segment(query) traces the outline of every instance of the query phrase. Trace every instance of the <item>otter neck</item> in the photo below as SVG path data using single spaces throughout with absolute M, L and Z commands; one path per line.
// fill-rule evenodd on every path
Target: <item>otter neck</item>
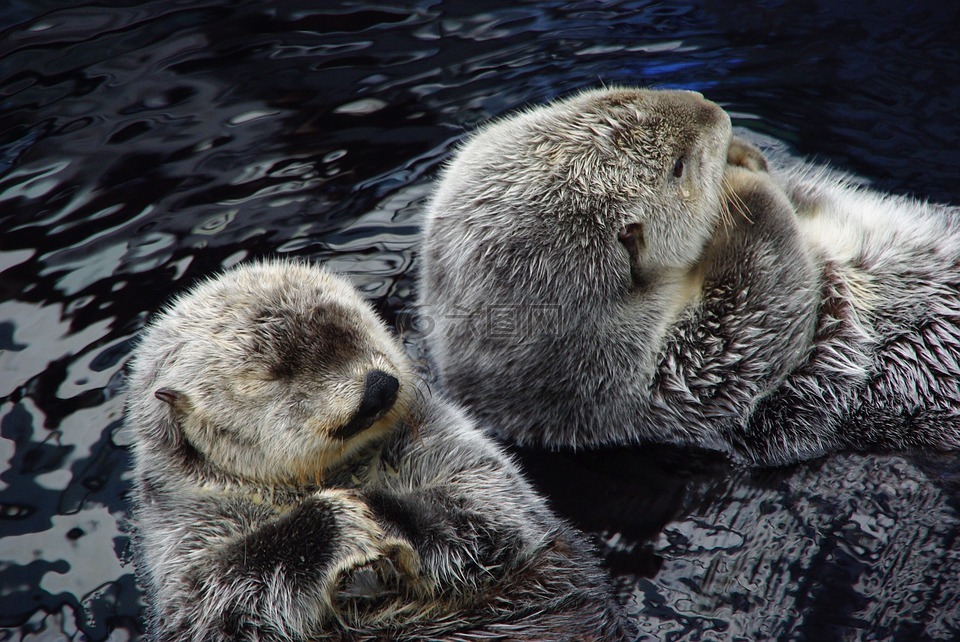
M 699 304 L 702 299 L 705 272 L 701 263 L 687 268 L 661 269 L 655 273 L 651 271 L 638 276 L 629 294 L 623 299 L 618 316 L 625 335 L 633 338 L 640 349 L 637 355 L 641 357 L 641 370 L 652 375 L 659 355 L 669 338 L 669 332 L 682 315 Z

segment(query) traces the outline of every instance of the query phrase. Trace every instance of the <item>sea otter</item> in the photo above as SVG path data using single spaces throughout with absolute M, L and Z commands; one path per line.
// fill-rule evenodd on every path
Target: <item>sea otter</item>
M 469 137 L 443 172 L 427 209 L 419 279 L 419 310 L 433 322 L 425 340 L 443 386 L 494 431 L 519 443 L 574 447 L 661 441 L 712 448 L 746 464 L 773 465 L 814 457 L 836 449 L 957 448 L 960 444 L 958 379 L 960 240 L 957 211 L 901 198 L 883 197 L 817 171 L 767 171 L 767 162 L 755 148 L 732 135 L 730 118 L 720 107 L 694 92 L 614 88 L 590 91 L 496 121 Z
M 479 640 L 628 640 L 632 632 L 584 535 L 555 517 L 504 451 L 481 433 L 463 410 L 429 391 L 373 309 L 343 280 L 318 267 L 291 261 L 269 261 L 237 267 L 193 288 L 156 317 L 143 332 L 130 370 L 127 421 L 133 435 L 138 571 L 147 596 L 150 632 L 155 640 Z

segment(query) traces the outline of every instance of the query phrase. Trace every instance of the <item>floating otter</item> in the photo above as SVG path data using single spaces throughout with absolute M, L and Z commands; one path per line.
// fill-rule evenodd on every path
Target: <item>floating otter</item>
M 814 172 L 768 174 L 766 160 L 753 146 L 732 137 L 729 116 L 695 92 L 607 89 L 591 91 L 493 123 L 469 139 L 445 170 L 428 207 L 421 267 L 419 309 L 433 321 L 426 342 L 443 384 L 489 426 L 523 445 L 586 446 L 655 440 L 718 449 L 747 464 L 782 464 L 842 448 L 957 447 L 960 443 L 957 419 L 960 333 L 957 326 L 960 239 L 955 212 L 908 200 L 882 197 Z
M 128 422 L 134 433 L 135 517 L 138 529 L 138 567 L 150 607 L 149 627 L 156 640 L 469 640 L 488 639 L 626 640 L 631 632 L 585 537 L 557 519 L 525 480 L 514 463 L 455 406 L 429 393 L 416 378 L 401 348 L 372 310 L 348 284 L 319 268 L 291 262 L 267 262 L 234 269 L 180 297 L 146 329 L 136 350 L 129 383 Z

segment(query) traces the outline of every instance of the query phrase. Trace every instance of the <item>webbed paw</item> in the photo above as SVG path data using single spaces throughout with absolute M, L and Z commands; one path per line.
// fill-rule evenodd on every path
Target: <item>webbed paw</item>
M 379 602 L 403 592 L 420 588 L 420 557 L 410 543 L 385 532 L 363 500 L 349 490 L 326 490 L 317 494 L 336 506 L 337 522 L 339 533 L 334 560 L 330 566 L 326 587 L 329 602 L 337 611 L 351 612 L 372 607 Z
M 728 237 L 751 230 L 750 235 L 761 229 L 767 229 L 767 234 L 780 237 L 796 235 L 797 214 L 785 193 L 769 174 L 755 171 L 738 166 L 728 165 L 725 169 L 723 181 L 723 196 L 725 200 L 725 207 L 729 213 L 730 224 L 726 230 Z
M 732 166 L 741 167 L 750 170 L 760 172 L 768 172 L 768 163 L 759 148 L 747 141 L 738 137 L 733 137 L 729 145 L 727 163 Z
M 343 569 L 337 578 L 334 600 L 338 605 L 345 606 L 351 602 L 372 604 L 382 599 L 391 597 L 407 591 L 419 584 L 419 557 L 408 543 L 397 540 L 386 540 L 380 548 L 380 555 L 355 566 Z

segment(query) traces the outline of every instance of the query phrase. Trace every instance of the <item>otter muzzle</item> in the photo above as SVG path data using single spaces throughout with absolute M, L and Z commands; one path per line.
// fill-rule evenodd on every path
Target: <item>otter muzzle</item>
M 335 431 L 333 436 L 339 439 L 346 440 L 367 429 L 376 421 L 385 415 L 395 403 L 400 385 L 398 379 L 380 370 L 372 370 L 366 374 L 364 381 L 364 394 L 357 412 L 349 422 Z

